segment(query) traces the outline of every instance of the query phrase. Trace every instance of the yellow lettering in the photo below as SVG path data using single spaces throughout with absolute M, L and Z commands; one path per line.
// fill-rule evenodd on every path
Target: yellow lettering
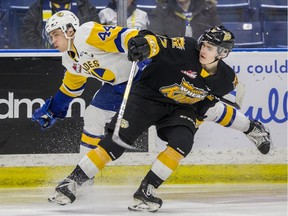
M 83 63 L 82 68 L 83 66 L 84 70 L 88 71 L 89 69 L 89 65 L 87 63 Z
M 94 67 L 99 67 L 99 63 L 98 60 L 93 60 Z
M 172 48 L 184 49 L 184 47 L 185 43 L 184 38 L 176 37 L 178 38 L 172 38 Z
M 159 37 L 162 45 L 164 48 L 167 48 L 167 39 L 165 38 Z
M 94 60 L 92 61 L 88 61 L 84 63 L 83 63 L 82 67 L 83 65 L 84 70 L 89 71 L 87 70 L 94 69 L 100 66 L 99 62 L 97 61 L 99 60 Z
M 93 69 L 93 65 L 91 61 L 89 61 L 87 62 L 91 69 L 92 67 Z

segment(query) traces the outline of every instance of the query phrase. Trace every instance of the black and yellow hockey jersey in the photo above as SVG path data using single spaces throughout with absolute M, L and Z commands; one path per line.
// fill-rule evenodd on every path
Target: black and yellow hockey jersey
M 181 104 L 189 106 L 191 105 L 195 108 L 199 106 L 200 114 L 204 114 L 208 108 L 212 106 L 218 101 L 214 99 L 213 95 L 219 97 L 226 95 L 234 89 L 237 84 L 237 76 L 231 67 L 227 65 L 224 61 L 220 60 L 218 64 L 216 73 L 214 75 L 210 75 L 202 66 L 199 61 L 199 52 L 196 47 L 197 43 L 194 39 L 185 37 L 179 38 L 172 38 L 158 37 L 155 50 L 158 50 L 153 58 L 152 56 L 152 61 L 145 69 L 140 79 L 133 88 L 133 93 L 138 94 L 144 97 L 163 102 Z M 206 109 L 201 110 L 204 106 Z

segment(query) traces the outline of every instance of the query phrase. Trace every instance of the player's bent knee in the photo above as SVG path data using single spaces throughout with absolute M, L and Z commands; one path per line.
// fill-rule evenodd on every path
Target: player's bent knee
M 114 142 L 112 141 L 112 137 L 113 133 L 112 132 L 108 132 L 103 139 L 99 142 L 99 146 L 100 146 L 109 154 L 113 161 L 114 160 L 118 159 L 125 151 L 125 148 L 122 147 L 118 145 Z
M 171 147 L 173 148 L 177 151 L 182 155 L 185 157 L 191 152 L 194 141 L 193 140 L 193 136 L 189 138 L 190 137 L 181 136 L 181 139 L 179 136 L 179 141 L 178 139 L 177 143 L 172 143 Z
M 166 135 L 168 139 L 168 146 L 169 146 L 178 152 L 185 157 L 189 154 L 192 148 L 194 141 L 194 134 L 191 129 L 185 126 L 176 126 L 178 127 L 173 127 L 173 129 L 167 130 Z

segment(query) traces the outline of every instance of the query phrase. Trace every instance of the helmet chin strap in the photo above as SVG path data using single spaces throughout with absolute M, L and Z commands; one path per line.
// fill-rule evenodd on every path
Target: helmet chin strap
M 64 34 L 66 38 L 67 40 L 68 38 L 68 44 L 67 51 L 70 51 L 71 50 L 72 40 L 73 39 L 75 34 L 72 35 L 74 36 L 69 37 L 67 34 L 67 32 L 64 32 Z
M 70 51 L 71 49 L 71 42 L 72 38 L 70 36 L 68 39 L 68 44 L 67 51 Z
M 218 56 L 216 56 L 214 61 L 211 62 L 204 65 L 209 65 L 214 63 L 215 62 L 220 60 L 222 58 L 218 58 Z
M 210 63 L 207 64 L 211 64 L 222 59 L 223 59 L 229 55 L 227 53 L 226 56 L 222 57 L 224 56 L 221 57 L 221 54 L 218 54 L 215 58 L 215 60 Z

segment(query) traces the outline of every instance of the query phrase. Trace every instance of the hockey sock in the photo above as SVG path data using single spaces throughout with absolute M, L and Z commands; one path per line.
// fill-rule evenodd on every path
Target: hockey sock
M 168 146 L 164 151 L 159 154 L 151 169 L 151 170 L 152 171 L 147 174 L 147 178 L 151 179 L 154 183 L 152 185 L 156 188 L 160 186 L 171 174 L 178 166 L 180 162 L 184 157 L 183 155 L 182 155 L 172 148 Z M 151 173 L 155 173 L 154 177 Z
M 73 180 L 80 186 L 85 182 L 88 180 L 89 180 L 89 178 L 79 166 L 77 165 L 76 167 L 68 177 L 68 178 Z
M 112 160 L 111 158 L 105 149 L 100 146 L 99 145 L 96 149 L 92 150 L 85 155 L 78 164 L 86 175 L 90 178 L 94 177 L 98 172 L 104 168 L 106 164 Z
M 211 121 L 219 124 L 225 127 L 227 127 L 238 130 L 243 132 L 248 130 L 250 121 L 247 117 L 236 109 L 229 105 L 219 102 L 217 103 L 216 103 L 214 107 L 209 108 L 205 114 L 206 118 L 205 117 L 205 121 Z
M 81 138 L 81 142 L 80 144 L 91 149 L 95 149 L 98 145 L 99 141 L 103 138 L 103 135 L 98 136 L 91 134 L 90 135 L 87 131 L 83 131 Z
M 144 179 L 144 181 L 146 180 L 149 184 L 153 185 L 155 189 L 156 188 L 157 189 L 164 181 L 160 178 L 152 171 L 150 170 L 147 174 Z

